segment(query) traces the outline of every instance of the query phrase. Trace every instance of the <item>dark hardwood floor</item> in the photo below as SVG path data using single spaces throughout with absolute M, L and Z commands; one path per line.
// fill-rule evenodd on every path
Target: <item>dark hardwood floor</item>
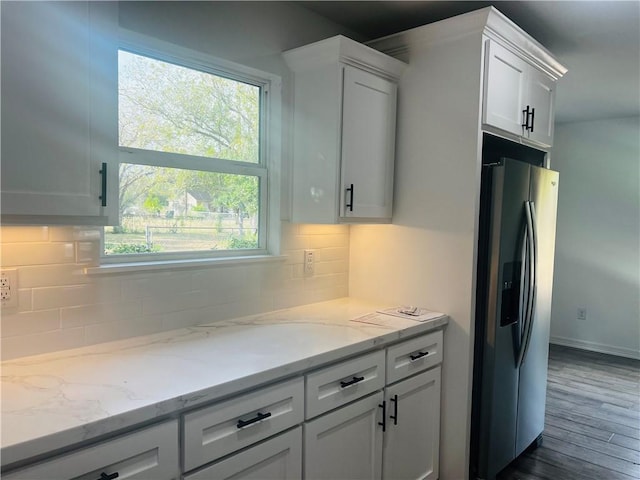
M 550 349 L 545 426 L 542 445 L 534 450 L 523 454 L 498 475 L 498 480 L 617 480 L 640 479 L 640 361 L 552 345 Z

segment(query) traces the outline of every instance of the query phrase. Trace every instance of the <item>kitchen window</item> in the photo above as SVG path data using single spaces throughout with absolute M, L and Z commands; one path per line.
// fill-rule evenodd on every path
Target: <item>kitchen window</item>
M 279 152 L 271 120 L 278 107 L 270 96 L 274 82 L 279 91 L 279 78 L 171 46 L 170 52 L 136 48 L 121 48 L 118 55 L 119 127 L 119 226 L 104 228 L 102 257 L 105 263 L 262 255 L 273 252 L 273 232 L 268 231 L 269 191 L 275 186 L 269 166 Z

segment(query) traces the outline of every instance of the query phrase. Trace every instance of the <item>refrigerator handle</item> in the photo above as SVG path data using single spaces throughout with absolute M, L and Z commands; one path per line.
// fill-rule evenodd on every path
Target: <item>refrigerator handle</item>
M 527 277 L 528 275 L 528 253 L 527 249 L 528 227 L 525 220 L 524 225 L 520 250 L 520 269 L 519 288 L 518 311 L 518 318 L 519 320 L 513 333 L 514 351 L 514 359 L 517 368 L 519 365 L 524 337 L 524 333 L 526 330 L 526 308 L 529 294 Z M 525 203 L 524 207 L 527 208 Z
M 527 297 L 526 319 L 524 327 L 525 333 L 517 364 L 518 368 L 523 364 L 527 354 L 533 329 L 535 305 L 537 274 L 537 241 L 535 205 L 531 200 L 525 203 L 525 212 L 527 219 L 528 258 L 529 276 L 529 291 Z

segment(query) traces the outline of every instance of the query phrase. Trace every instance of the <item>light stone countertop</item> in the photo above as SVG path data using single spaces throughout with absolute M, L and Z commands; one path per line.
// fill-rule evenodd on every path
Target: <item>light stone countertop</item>
M 127 428 L 257 387 L 262 384 L 290 376 L 410 336 L 430 331 L 447 324 L 447 317 L 442 315 L 422 323 L 407 319 L 380 314 L 370 315 L 365 323 L 350 321 L 389 306 L 344 298 L 309 305 L 76 349 L 10 360 L 2 363 L 1 398 L 1 461 L 4 466 Z

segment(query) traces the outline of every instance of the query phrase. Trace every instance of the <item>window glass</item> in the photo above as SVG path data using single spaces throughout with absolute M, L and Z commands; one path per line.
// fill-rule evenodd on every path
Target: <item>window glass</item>
M 259 177 L 252 176 L 207 172 L 131 164 L 120 164 L 120 195 L 121 217 L 119 227 L 105 227 L 105 255 L 126 254 L 247 249 L 258 249 L 259 187 Z
M 120 50 L 119 55 L 119 140 L 120 146 L 150 150 L 259 163 L 260 87 Z
M 235 79 L 231 71 L 227 77 L 207 72 L 210 67 L 192 68 L 120 49 L 118 78 L 119 98 L 119 136 L 120 156 L 119 179 L 119 203 L 120 225 L 104 229 L 104 255 L 112 258 L 122 255 L 160 258 L 165 254 L 187 255 L 196 253 L 200 256 L 233 251 L 266 250 L 266 233 L 267 169 L 261 156 L 262 130 L 261 122 L 265 84 L 251 84 Z M 216 65 L 210 65 L 211 71 L 220 72 Z

